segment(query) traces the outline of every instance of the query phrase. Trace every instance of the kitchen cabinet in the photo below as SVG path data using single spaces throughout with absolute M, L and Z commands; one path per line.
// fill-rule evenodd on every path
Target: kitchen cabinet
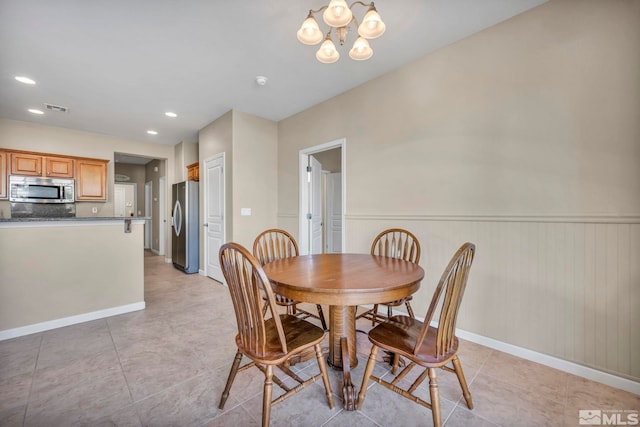
M 69 158 L 57 157 L 43 157 L 44 162 L 45 166 L 45 174 L 47 177 L 66 178 L 74 178 L 74 160 Z
M 75 159 L 76 198 L 77 201 L 107 201 L 107 170 L 108 160 L 88 159 Z
M 19 175 L 42 176 L 42 157 L 44 156 L 24 153 L 11 153 L 11 166 L 10 173 L 13 175 Z
M 7 180 L 7 159 L 8 155 L 5 151 L 0 151 L 0 199 L 8 199 Z
M 199 181 L 199 161 L 194 163 L 187 166 L 188 178 L 189 181 Z
M 40 176 L 60 178 L 73 178 L 74 172 L 74 159 L 63 157 L 54 157 L 25 153 L 11 153 L 11 175 L 17 175 Z

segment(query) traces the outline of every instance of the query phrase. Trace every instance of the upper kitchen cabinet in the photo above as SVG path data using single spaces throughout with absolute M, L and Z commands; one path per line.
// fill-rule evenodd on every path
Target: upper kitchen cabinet
M 73 159 L 58 157 L 45 157 L 43 158 L 45 165 L 45 174 L 47 177 L 68 178 L 74 178 L 74 161 Z
M 0 150 L 0 199 L 8 199 L 7 182 L 7 158 L 8 156 L 6 152 Z
M 76 199 L 78 201 L 106 201 L 107 197 L 107 170 L 108 160 L 86 159 L 75 159 Z
M 11 153 L 11 165 L 10 174 L 15 175 L 21 175 L 42 176 L 42 157 L 44 156 L 24 153 Z
M 194 163 L 187 166 L 188 178 L 189 181 L 199 181 L 200 177 L 199 176 L 199 161 Z
M 52 157 L 26 153 L 11 153 L 11 175 L 18 175 L 41 176 L 60 178 L 73 178 L 74 174 L 74 160 L 70 158 L 60 157 Z

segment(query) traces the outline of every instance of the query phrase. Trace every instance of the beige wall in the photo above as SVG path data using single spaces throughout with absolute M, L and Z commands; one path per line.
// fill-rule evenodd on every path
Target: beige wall
M 61 222 L 55 225 L 44 223 L 0 224 L 0 332 L 103 310 L 144 302 L 143 224 L 132 224 L 132 233 L 124 233 L 123 220 L 95 223 L 87 221 Z
M 233 123 L 233 217 L 234 224 L 233 240 L 251 249 L 255 238 L 261 231 L 277 226 L 277 126 L 274 122 L 234 110 Z M 251 216 L 241 216 L 241 208 L 251 208 Z
M 423 262 L 428 273 L 414 301 L 415 311 L 424 315 L 431 293 L 450 255 L 467 239 L 478 244 L 478 253 L 458 326 L 487 337 L 636 379 L 640 378 L 640 315 L 640 250 L 640 1 L 551 1 L 278 123 L 278 213 L 280 226 L 297 231 L 298 191 L 298 150 L 346 137 L 346 251 L 366 252 L 375 233 L 389 226 L 403 226 L 415 232 L 423 245 Z

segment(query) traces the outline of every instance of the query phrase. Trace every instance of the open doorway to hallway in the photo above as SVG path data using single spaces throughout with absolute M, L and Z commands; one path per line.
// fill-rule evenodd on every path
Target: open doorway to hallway
M 344 248 L 344 209 L 346 197 L 345 186 L 345 140 L 341 139 L 329 143 L 300 150 L 300 174 L 299 245 L 301 254 L 328 253 L 342 252 Z
M 166 185 L 166 159 L 160 159 L 116 152 L 114 156 L 114 190 L 128 184 L 133 188 L 135 193 L 133 196 L 134 206 L 127 206 L 130 202 L 126 196 L 114 198 L 114 204 L 121 199 L 124 204 L 122 209 L 114 205 L 114 212 L 123 211 L 126 216 L 147 217 L 149 224 L 145 228 L 145 247 L 158 255 L 165 255 L 167 230 L 166 213 L 168 204 L 166 198 L 166 188 L 161 192 L 161 187 Z

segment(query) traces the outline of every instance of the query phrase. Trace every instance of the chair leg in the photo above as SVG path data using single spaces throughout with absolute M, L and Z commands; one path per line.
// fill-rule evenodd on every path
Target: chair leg
M 408 315 L 409 313 L 410 318 L 415 319 L 415 316 L 409 301 L 406 301 L 405 304 L 407 309 Z
M 322 375 L 326 395 L 330 409 L 334 408 L 333 396 L 329 379 L 325 361 L 320 344 L 314 346 L 316 354 L 317 362 Z
M 430 381 L 429 384 L 429 389 L 431 401 L 431 405 L 433 421 L 434 427 L 442 427 L 441 418 L 441 412 L 440 403 L 439 392 L 436 375 L 436 368 L 428 368 L 428 373 Z
M 326 323 L 325 318 L 323 314 L 322 306 L 319 304 L 317 304 L 318 318 L 319 316 L 322 326 L 322 327 L 325 331 L 329 331 L 328 330 Z
M 375 366 L 378 347 L 374 345 L 371 350 L 371 351 L 365 370 L 360 390 L 357 401 L 357 409 L 361 411 L 364 400 L 366 396 L 366 391 L 369 380 Z
M 391 305 L 388 305 L 387 308 L 387 318 L 390 319 L 393 315 L 393 309 Z
M 262 427 L 268 427 L 270 422 L 270 415 L 272 400 L 272 391 L 273 385 L 272 381 L 273 375 L 273 365 L 266 365 L 265 377 L 263 395 L 262 425 Z
M 236 354 L 228 377 L 227 382 L 220 401 L 219 405 L 219 409 L 223 409 L 227 399 L 229 395 L 230 390 L 238 370 L 242 357 L 242 353 L 238 350 Z
M 400 357 L 398 353 L 394 353 L 393 355 L 392 370 L 392 375 L 396 375 L 399 364 L 399 361 Z
M 453 358 L 452 362 L 457 376 L 462 389 L 465 400 L 469 409 L 473 409 L 473 404 L 471 395 L 464 375 L 460 360 L 457 355 Z
M 378 310 L 378 304 L 374 304 L 372 311 L 372 326 L 375 326 L 376 322 L 376 318 Z

